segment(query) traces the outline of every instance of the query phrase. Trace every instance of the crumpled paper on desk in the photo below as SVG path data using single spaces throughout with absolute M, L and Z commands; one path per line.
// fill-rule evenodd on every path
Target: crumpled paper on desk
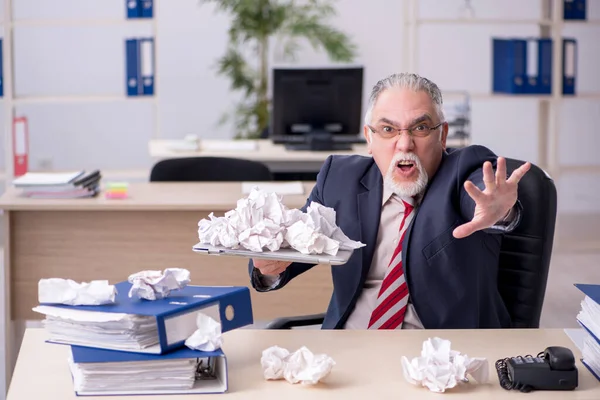
M 291 354 L 287 349 L 276 346 L 272 346 L 262 352 L 261 362 L 264 378 L 268 380 L 273 380 L 284 379 L 290 383 L 294 384 L 299 383 L 307 385 L 314 385 L 327 376 L 331 371 L 335 363 L 332 358 L 324 354 L 313 354 L 305 345 Z
M 114 285 L 110 285 L 107 280 L 96 280 L 89 282 L 78 283 L 69 279 L 53 278 L 47 279 L 40 279 L 38 283 L 38 299 L 40 303 L 46 303 L 72 305 L 96 305 L 111 304 L 115 302 L 115 298 L 117 291 Z
M 130 298 L 136 296 L 141 299 L 154 300 L 165 298 L 169 296 L 171 291 L 180 289 L 186 286 L 190 281 L 190 273 L 188 270 L 179 268 L 166 268 L 164 272 L 152 270 L 143 271 L 130 275 L 128 279 L 132 286 L 128 294 Z
M 282 248 L 292 248 L 304 254 L 323 254 L 336 255 L 340 249 L 350 250 L 365 246 L 363 243 L 349 239 L 336 224 L 336 213 L 334 209 L 312 202 L 305 213 L 298 209 L 288 209 L 282 202 L 280 196 L 275 193 L 270 193 L 254 188 L 246 198 L 238 200 L 236 209 L 226 212 L 223 217 L 215 217 L 212 212 L 207 219 L 201 219 L 198 224 L 198 233 L 200 242 L 235 249 L 242 248 L 256 252 L 262 252 L 265 248 L 271 251 L 276 251 Z
M 197 325 L 198 329 L 185 341 L 185 345 L 191 349 L 202 351 L 214 351 L 220 348 L 223 342 L 221 324 L 212 318 L 202 313 L 198 313 L 197 318 Z
M 425 386 L 434 392 L 442 393 L 446 390 L 454 387 L 460 382 L 468 382 L 467 374 L 469 375 L 478 383 L 482 383 L 488 380 L 489 376 L 489 367 L 486 358 L 471 358 L 466 355 L 451 349 L 451 342 L 437 337 L 433 337 L 423 342 L 422 352 L 420 357 L 416 357 L 409 361 L 404 355 L 401 360 L 405 379 L 412 384 Z

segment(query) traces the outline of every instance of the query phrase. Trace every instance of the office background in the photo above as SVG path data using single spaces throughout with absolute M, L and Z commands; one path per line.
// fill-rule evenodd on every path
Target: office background
M 144 179 L 152 163 L 148 151 L 148 141 L 153 138 L 182 138 L 187 134 L 195 134 L 202 138 L 230 138 L 236 133 L 230 127 L 216 125 L 220 116 L 235 100 L 226 79 L 216 75 L 214 65 L 224 49 L 230 21 L 226 15 L 215 13 L 213 4 L 202 5 L 196 0 L 155 1 L 154 20 L 126 20 L 124 0 L 13 0 L 15 115 L 28 117 L 30 136 L 30 169 L 96 169 L 124 172 L 124 176 Z M 495 0 L 471 1 L 476 20 L 450 23 L 435 20 L 457 18 L 464 0 L 422 0 L 418 2 L 420 18 L 434 19 L 419 26 L 418 72 L 434 80 L 444 91 L 465 90 L 472 94 L 472 142 L 489 146 L 499 154 L 538 162 L 538 97 L 491 96 L 491 36 L 537 36 L 543 1 Z M 596 169 L 568 170 L 557 178 L 559 193 L 559 212 L 578 213 L 600 212 L 600 163 L 596 154 L 598 143 L 597 127 L 600 122 L 600 55 L 597 39 L 600 29 L 600 0 L 590 0 L 588 6 L 588 22 L 566 24 L 564 33 L 578 40 L 577 98 L 562 100 L 558 152 L 560 163 L 567 166 L 596 165 Z M 334 24 L 352 37 L 359 49 L 355 63 L 365 66 L 364 100 L 375 81 L 402 68 L 406 52 L 405 1 L 372 0 L 368 4 L 354 0 L 339 0 Z M 124 94 L 125 66 L 124 39 L 132 36 L 154 36 L 156 44 L 156 98 L 127 98 Z M 305 46 L 295 64 L 309 66 L 329 64 L 325 55 Z M 274 65 L 281 61 L 280 49 L 275 43 L 271 56 Z M 489 23 L 478 23 L 477 19 L 486 19 Z M 7 157 L 3 147 L 0 156 Z
M 215 13 L 214 6 L 195 0 L 154 0 L 154 19 L 132 20 L 125 19 L 125 0 L 10 0 L 0 0 L 0 36 L 4 37 L 9 21 L 13 28 L 12 53 L 15 117 L 27 116 L 29 125 L 29 165 L 31 170 L 102 170 L 105 180 L 147 181 L 154 160 L 149 156 L 148 143 L 151 139 L 181 139 L 190 133 L 204 139 L 230 139 L 236 134 L 230 126 L 217 126 L 218 118 L 233 105 L 237 97 L 229 91 L 229 80 L 216 74 L 215 62 L 224 53 L 230 21 L 227 15 Z M 415 0 L 422 23 L 413 31 L 419 36 L 415 71 L 435 81 L 444 92 L 469 92 L 471 96 L 472 142 L 491 147 L 497 154 L 539 163 L 542 96 L 492 95 L 492 37 L 518 37 L 539 36 L 546 0 Z M 600 166 L 598 129 L 600 121 L 600 0 L 587 0 L 587 21 L 565 23 L 563 35 L 577 39 L 576 96 L 560 100 L 557 148 L 558 161 L 564 168 L 554 177 L 558 188 L 559 235 L 571 238 L 569 252 L 554 252 L 542 327 L 573 326 L 580 299 L 573 297 L 572 279 L 597 283 L 600 239 Z M 364 65 L 363 114 L 369 91 L 377 80 L 406 68 L 410 52 L 406 25 L 408 0 L 338 0 L 333 24 L 352 37 L 358 48 L 358 55 L 351 65 Z M 156 96 L 131 98 L 125 95 L 125 40 L 130 37 L 155 37 Z M 331 65 L 326 56 L 305 43 L 294 64 L 300 66 Z M 0 174 L 2 187 L 7 184 L 4 168 L 11 160 L 6 144 L 8 130 L 0 129 Z M 281 46 L 274 42 L 270 56 L 273 67 L 282 64 Z M 9 112 L 4 98 L 0 98 L 0 126 L 6 127 Z M 473 19 L 459 19 L 463 5 L 470 2 L 475 14 Z

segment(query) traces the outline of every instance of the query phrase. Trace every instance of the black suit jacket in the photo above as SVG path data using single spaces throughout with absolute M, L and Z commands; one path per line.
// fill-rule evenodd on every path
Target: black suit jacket
M 452 234 L 454 228 L 472 219 L 475 206 L 474 202 L 464 189 L 464 181 L 469 180 L 479 187 L 484 189 L 482 168 L 484 161 L 491 161 L 495 169 L 497 157 L 487 148 L 480 146 L 470 146 L 463 149 L 445 152 L 439 169 L 431 179 L 403 241 L 403 263 L 411 301 L 424 327 L 434 329 L 463 328 L 510 328 L 511 320 L 497 287 L 498 264 L 503 231 L 493 228 L 476 232 L 464 239 L 455 239 Z M 322 328 L 342 328 L 353 309 L 364 284 L 371 264 L 379 226 L 383 188 L 382 174 L 371 157 L 355 156 L 329 156 L 318 175 L 316 184 L 302 211 L 313 201 L 335 209 L 337 224 L 349 238 L 363 242 L 366 246 L 355 251 L 346 265 L 332 267 L 333 293 Z M 261 285 L 258 272 L 250 261 L 249 270 L 253 287 L 258 291 L 279 290 L 291 280 L 314 266 L 309 264 L 294 263 L 282 274 L 278 284 L 270 289 Z

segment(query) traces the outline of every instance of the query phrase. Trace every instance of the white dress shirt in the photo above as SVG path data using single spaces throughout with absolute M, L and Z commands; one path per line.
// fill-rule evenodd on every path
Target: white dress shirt
M 371 314 L 377 304 L 377 296 L 392 255 L 400 239 L 400 225 L 404 216 L 405 208 L 401 198 L 384 185 L 383 189 L 382 206 L 379 228 L 374 253 L 368 274 L 357 302 L 344 327 L 346 329 L 367 329 Z M 409 300 L 401 329 L 423 328 L 409 296 Z

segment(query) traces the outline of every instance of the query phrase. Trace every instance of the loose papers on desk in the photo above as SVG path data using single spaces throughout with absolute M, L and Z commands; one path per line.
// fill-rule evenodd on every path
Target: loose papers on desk
M 71 356 L 68 361 L 73 378 L 74 389 L 77 395 L 128 395 L 161 394 L 224 393 L 228 386 L 226 358 L 222 350 L 207 352 L 196 351 L 184 347 L 162 355 L 140 354 L 88 348 L 77 346 L 71 346 Z
M 467 381 L 468 374 L 478 383 L 482 383 L 487 381 L 489 377 L 489 367 L 486 358 L 471 358 L 455 350 L 451 350 L 451 341 L 435 337 L 423 342 L 422 349 L 420 357 L 416 357 L 410 360 L 403 355 L 401 360 L 404 376 L 407 381 L 415 385 L 420 385 L 426 387 L 431 391 L 441 393 L 458 385 L 460 382 Z
M 326 354 L 313 354 L 305 345 L 292 353 L 287 350 L 276 345 L 266 349 L 262 353 L 261 362 L 264 378 L 268 380 L 273 380 L 284 379 L 290 383 L 294 384 L 299 383 L 307 385 L 314 385 L 329 375 L 332 369 L 335 365 L 335 361 Z
M 248 287 L 230 287 L 188 286 L 172 292 L 168 297 L 151 301 L 127 296 L 133 284 L 126 281 L 115 284 L 117 292 L 114 304 L 73 306 L 61 304 L 42 304 L 32 310 L 46 315 L 42 323 L 49 334 L 51 342 L 133 352 L 159 354 L 184 346 L 186 340 L 199 329 L 197 322 L 197 313 L 203 313 L 221 324 L 222 333 L 253 323 L 253 318 L 250 294 Z M 230 307 L 234 317 L 227 318 L 226 311 Z
M 576 284 L 575 286 L 585 294 L 585 296 L 581 303 L 581 309 L 577 316 L 578 323 L 583 327 L 586 332 L 586 336 L 583 341 L 582 356 L 582 362 L 599 381 L 600 379 L 600 285 L 588 284 Z
M 349 239 L 336 224 L 336 213 L 334 209 L 312 202 L 305 213 L 298 209 L 289 209 L 283 204 L 279 195 L 265 192 L 255 187 L 247 197 L 238 200 L 236 209 L 230 210 L 222 217 L 215 217 L 212 212 L 207 219 L 201 219 L 198 224 L 198 232 L 200 243 L 207 243 L 213 246 L 222 246 L 234 249 L 242 248 L 256 252 L 262 252 L 266 249 L 275 252 L 281 248 L 292 248 L 303 254 L 323 254 L 336 255 L 339 250 L 352 250 L 365 246 L 363 243 Z
M 22 190 L 21 195 L 26 197 L 35 198 L 57 199 L 64 198 L 75 198 L 92 197 L 98 195 L 101 176 L 100 171 L 96 170 L 91 172 L 81 171 L 77 171 L 61 173 L 43 173 L 29 172 L 13 181 L 13 185 L 17 188 Z

